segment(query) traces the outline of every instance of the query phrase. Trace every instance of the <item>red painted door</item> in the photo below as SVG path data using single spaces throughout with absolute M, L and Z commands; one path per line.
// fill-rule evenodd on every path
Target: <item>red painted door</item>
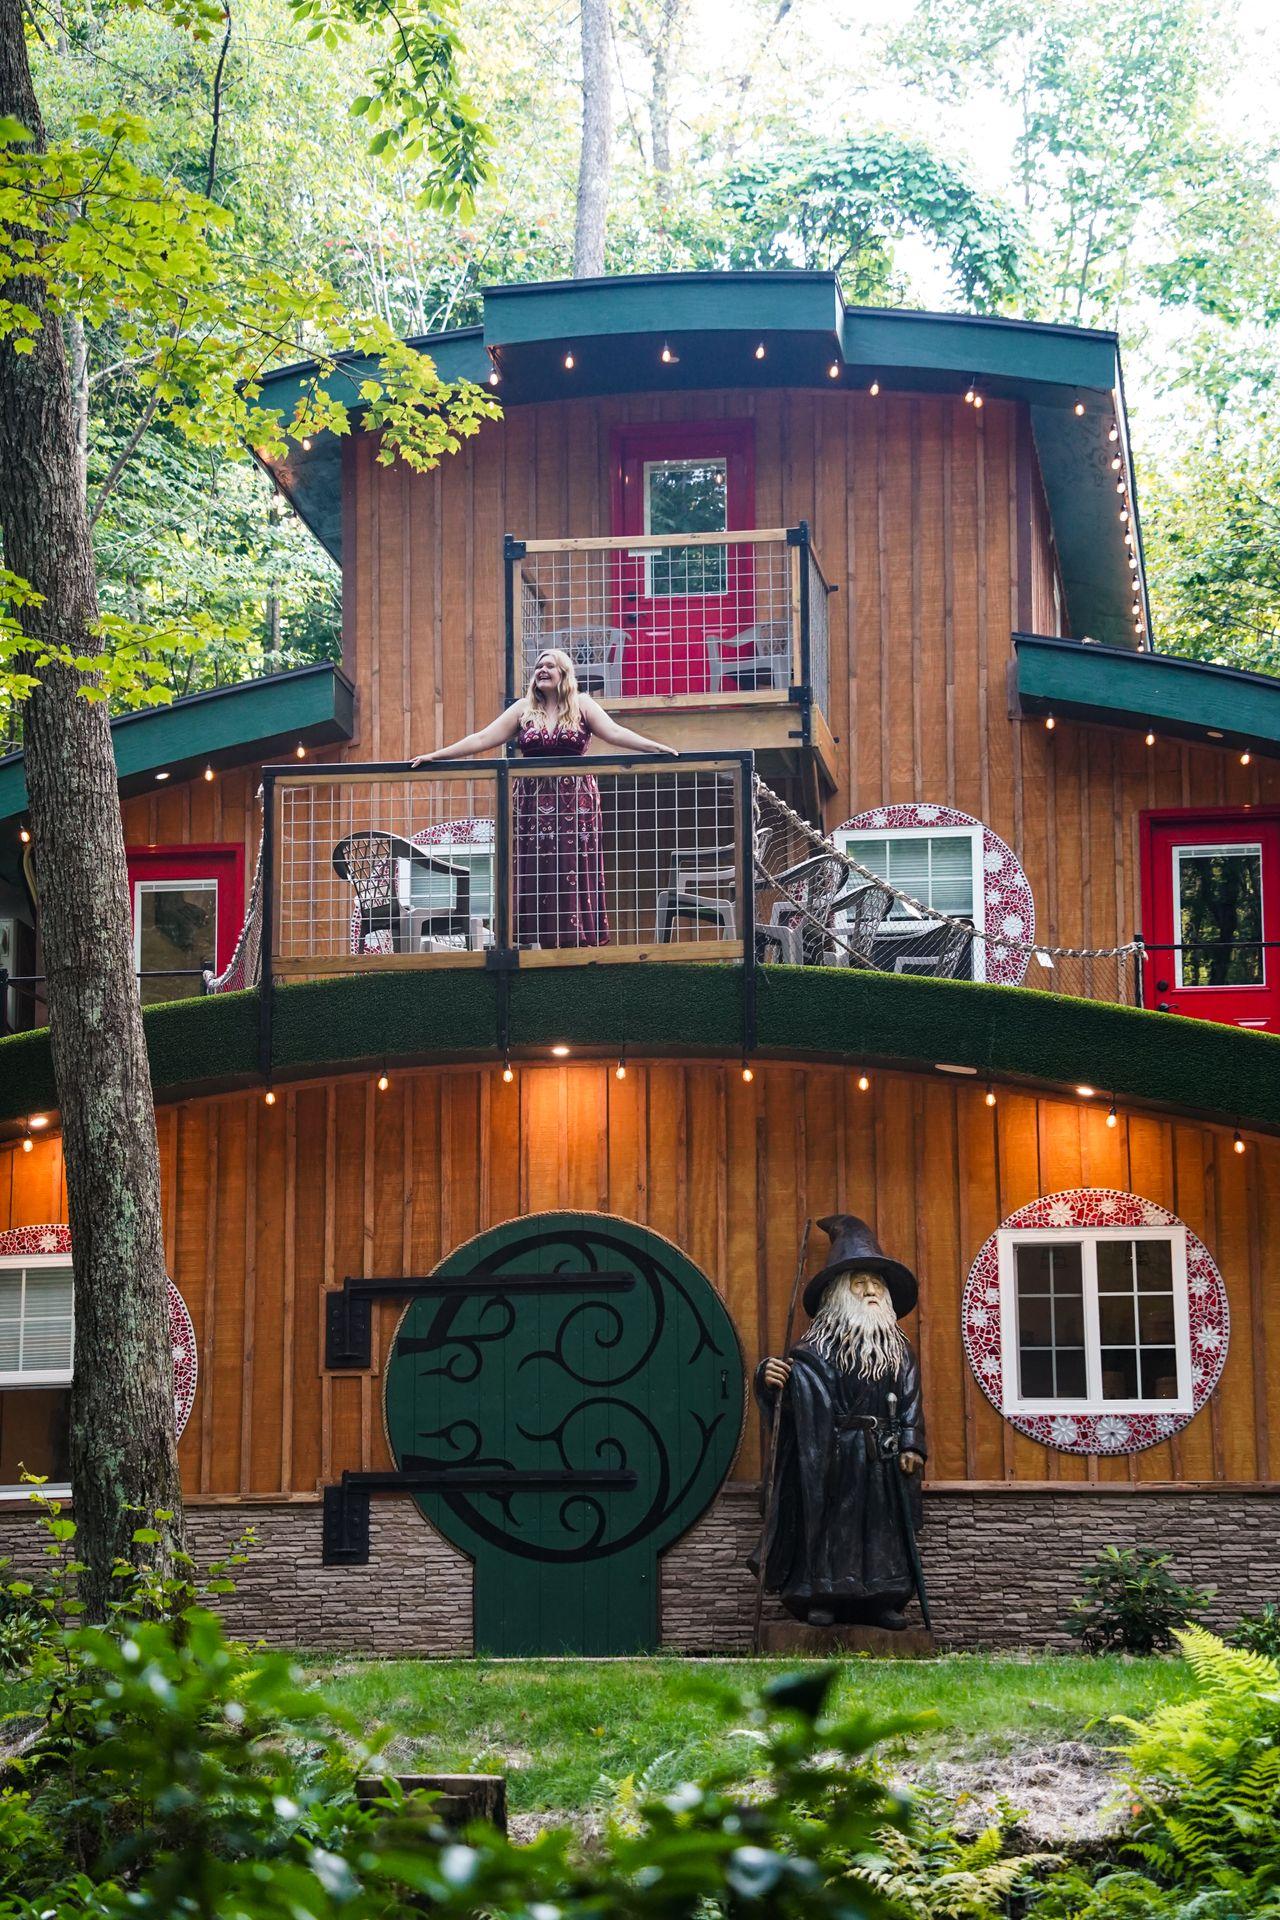
M 1280 815 L 1275 810 L 1243 809 L 1195 813 L 1153 813 L 1143 817 L 1144 915 L 1149 954 L 1145 970 L 1145 995 L 1148 1006 L 1211 1020 L 1280 1032 Z
M 715 641 L 725 676 L 737 654 L 754 655 L 750 632 L 758 615 L 754 544 L 703 543 L 619 552 L 614 563 L 613 621 L 627 636 L 623 659 L 623 694 L 671 694 L 705 692 L 712 687 L 712 662 L 707 640 Z M 750 529 L 754 521 L 754 447 L 751 421 L 711 421 L 623 427 L 614 430 L 613 530 L 615 535 L 706 534 Z M 785 568 L 786 549 L 780 548 L 779 568 Z
M 142 1004 L 199 996 L 203 990 L 201 975 L 206 966 L 220 973 L 229 963 L 245 916 L 243 849 L 233 845 L 127 848 L 135 958 Z

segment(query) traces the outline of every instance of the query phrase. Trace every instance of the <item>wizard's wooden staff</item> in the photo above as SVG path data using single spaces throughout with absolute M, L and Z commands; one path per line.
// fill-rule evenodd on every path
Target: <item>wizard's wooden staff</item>
M 781 1420 L 783 1388 L 778 1391 L 775 1399 L 764 1483 L 761 1530 L 757 1559 L 757 1571 L 752 1640 L 753 1652 L 758 1655 L 761 1650 L 761 1629 L 766 1557 Z M 806 1265 L 808 1244 L 813 1222 L 807 1218 L 802 1235 L 797 1265 L 788 1310 L 784 1343 L 782 1351 L 784 1359 L 791 1347 L 795 1316 Z

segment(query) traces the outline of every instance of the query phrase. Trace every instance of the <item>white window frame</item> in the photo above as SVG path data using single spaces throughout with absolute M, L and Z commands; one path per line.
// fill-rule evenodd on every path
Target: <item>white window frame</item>
M 1002 1410 L 1007 1415 L 1037 1415 L 1065 1413 L 1190 1415 L 1194 1412 L 1187 1273 L 1187 1237 L 1185 1226 L 1126 1227 L 1114 1226 L 1025 1229 L 1001 1227 L 997 1234 L 1000 1297 Z M 1101 1353 L 1096 1254 L 1097 1243 L 1104 1240 L 1157 1241 L 1170 1245 L 1173 1284 L 1175 1348 L 1179 1392 L 1174 1399 L 1105 1399 L 1101 1389 Z M 1020 1393 L 1016 1253 L 1017 1246 L 1072 1243 L 1081 1245 L 1086 1394 L 1083 1398 L 1027 1398 Z
M 1266 899 L 1263 890 L 1265 886 L 1263 845 L 1261 841 L 1224 839 L 1210 843 L 1177 843 L 1171 848 L 1171 902 L 1173 922 L 1177 938 L 1175 945 L 1175 978 L 1178 991 L 1196 993 L 1259 993 L 1268 989 L 1265 931 L 1261 936 L 1262 979 L 1256 982 L 1231 984 L 1226 986 L 1188 983 L 1183 979 L 1183 952 L 1181 912 L 1180 862 L 1183 855 L 1245 854 L 1257 856 L 1259 870 L 1260 923 L 1265 930 Z
M 45 1369 L 35 1372 L 0 1371 L 0 1393 L 71 1386 L 73 1378 L 73 1368 Z M 0 1256 L 0 1271 L 47 1269 L 68 1269 L 71 1263 L 67 1253 Z M 28 1500 L 34 1490 L 30 1485 L 0 1483 L 0 1500 L 16 1499 Z M 70 1485 L 48 1483 L 38 1490 L 47 1498 L 70 1498 Z M 74 1344 L 74 1310 L 73 1306 L 72 1338 Z
M 982 982 L 986 976 L 986 911 L 983 858 L 983 828 L 979 826 L 921 824 L 912 826 L 877 828 L 868 826 L 845 830 L 836 836 L 836 844 L 851 858 L 858 857 L 852 851 L 853 843 L 870 839 L 889 841 L 909 838 L 968 839 L 971 850 L 971 889 L 974 906 L 973 923 L 976 934 L 984 936 L 973 941 L 973 980 Z M 924 930 L 940 922 L 912 909 L 904 909 L 903 914 L 886 916 L 878 929 L 880 937 L 888 939 Z M 888 885 L 896 884 L 883 877 Z
M 657 457 L 643 460 L 641 475 L 644 534 L 652 536 L 650 484 L 650 475 L 653 470 L 684 466 L 717 465 L 722 468 L 725 478 L 725 533 L 729 532 L 729 456 L 716 454 L 706 455 L 683 454 Z M 730 588 L 727 544 L 721 551 L 724 557 L 724 585 L 718 590 L 701 589 L 694 595 L 685 594 L 655 593 L 654 573 L 655 551 L 646 548 L 643 553 L 645 573 L 644 594 L 645 599 L 664 601 L 686 598 L 709 599 L 724 599 Z
M 142 974 L 142 929 L 141 910 L 143 892 L 186 892 L 196 889 L 211 890 L 213 894 L 214 916 L 212 964 L 216 973 L 218 950 L 219 880 L 217 875 L 195 875 L 185 878 L 152 879 L 142 875 L 135 875 L 133 887 L 133 945 L 135 976 L 141 986 Z M 192 993 L 198 991 L 193 982 Z

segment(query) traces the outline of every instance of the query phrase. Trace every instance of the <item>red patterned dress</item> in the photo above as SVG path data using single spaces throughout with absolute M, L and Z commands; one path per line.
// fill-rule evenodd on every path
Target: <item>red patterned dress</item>
M 598 947 L 609 943 L 610 933 L 605 903 L 601 803 L 598 785 L 592 776 L 563 773 L 536 778 L 514 777 L 514 934 L 517 945 L 550 948 Z M 592 736 L 584 720 L 570 728 L 560 722 L 550 731 L 526 719 L 515 737 L 523 758 L 586 754 Z

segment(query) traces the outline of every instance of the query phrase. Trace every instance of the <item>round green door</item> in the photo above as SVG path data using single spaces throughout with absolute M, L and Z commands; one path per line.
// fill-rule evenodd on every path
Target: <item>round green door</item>
M 555 1212 L 506 1223 L 455 1249 L 431 1276 L 439 1290 L 413 1300 L 399 1324 L 386 1368 L 385 1404 L 388 1439 L 399 1471 L 421 1477 L 415 1497 L 428 1520 L 475 1561 L 475 1648 L 495 1654 L 560 1653 L 616 1654 L 651 1650 L 658 1641 L 658 1556 L 706 1510 L 728 1470 L 740 1439 L 744 1409 L 744 1365 L 733 1324 L 709 1280 L 677 1249 L 654 1232 L 613 1216 Z

